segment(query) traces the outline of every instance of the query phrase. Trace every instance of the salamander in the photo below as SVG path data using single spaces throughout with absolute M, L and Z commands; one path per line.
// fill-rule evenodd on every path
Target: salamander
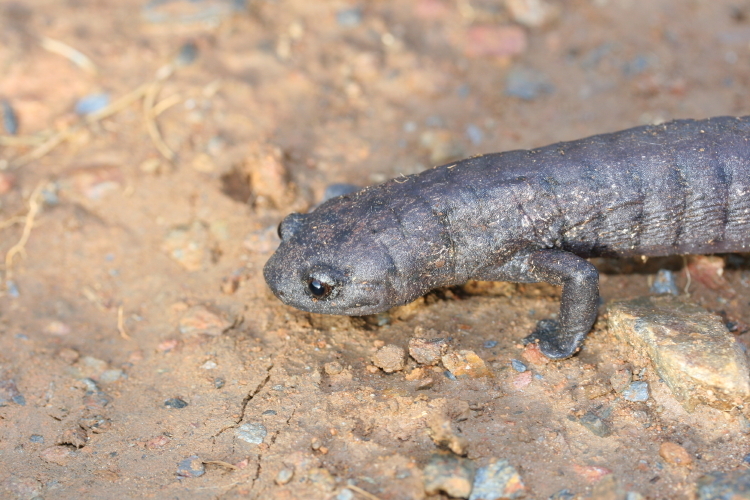
M 528 150 L 519 150 L 478 156 L 395 179 L 331 199 L 307 214 L 291 213 L 279 224 L 280 245 L 264 267 L 265 280 L 278 299 L 301 310 L 323 314 L 368 315 L 410 302 L 434 288 L 461 284 L 470 279 L 527 283 L 544 282 L 562 286 L 560 310 L 557 320 L 541 320 L 525 342 L 536 342 L 547 357 L 560 360 L 576 353 L 596 319 L 599 300 L 597 269 L 586 258 L 750 252 L 750 117 L 718 117 L 701 120 L 677 120 L 658 125 L 644 126 Z

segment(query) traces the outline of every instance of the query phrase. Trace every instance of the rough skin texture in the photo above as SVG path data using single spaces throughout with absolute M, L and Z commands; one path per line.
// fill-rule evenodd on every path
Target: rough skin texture
M 275 295 L 285 303 L 309 312 L 351 315 L 371 314 L 410 302 L 433 288 L 461 284 L 470 279 L 522 282 L 545 282 L 563 286 L 559 321 L 542 320 L 528 341 L 539 341 L 542 352 L 552 358 L 567 358 L 576 352 L 596 318 L 598 302 L 598 272 L 586 257 L 687 254 L 750 251 L 750 118 L 720 117 L 703 120 L 679 120 L 655 126 L 645 126 L 530 150 L 519 150 L 471 158 L 331 199 L 309 214 L 290 214 L 278 227 L 283 242 L 264 268 L 265 279 Z

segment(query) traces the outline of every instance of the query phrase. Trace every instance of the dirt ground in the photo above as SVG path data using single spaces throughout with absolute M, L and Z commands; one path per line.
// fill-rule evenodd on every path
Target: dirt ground
M 750 3 L 740 0 L 549 0 L 545 12 L 511 10 L 500 0 L 331 1 L 275 0 L 34 1 L 0 1 L 0 96 L 4 127 L 0 132 L 0 207 L 5 286 L 0 301 L 0 490 L 5 498 L 119 498 L 438 499 L 423 492 L 423 470 L 430 456 L 441 451 L 426 432 L 429 419 L 445 419 L 468 444 L 468 458 L 479 466 L 494 458 L 506 459 L 521 473 L 529 498 L 544 498 L 566 488 L 583 499 L 609 471 L 625 489 L 652 499 L 687 498 L 701 473 L 741 469 L 750 446 L 740 414 L 701 407 L 687 414 L 641 359 L 611 337 L 602 317 L 580 355 L 564 361 L 529 365 L 533 377 L 520 380 L 510 361 L 521 357 L 520 340 L 558 307 L 559 292 L 551 286 L 479 286 L 439 291 L 405 309 L 364 319 L 315 316 L 285 307 L 266 289 L 261 270 L 277 243 L 275 227 L 287 212 L 311 208 L 331 183 L 371 184 L 469 155 L 537 146 L 657 121 L 750 113 Z M 452 380 L 439 369 L 422 369 L 412 359 L 404 370 L 388 374 L 371 366 L 372 353 L 385 343 L 406 347 L 417 327 L 445 332 L 455 348 L 475 351 L 493 376 Z M 740 263 L 724 273 L 735 294 L 692 281 L 691 299 L 744 329 L 750 323 L 748 266 Z M 678 286 L 686 284 L 681 260 L 642 264 L 601 262 L 603 301 L 646 294 L 660 264 L 678 270 Z M 648 402 L 631 402 L 599 390 L 616 370 L 628 366 L 651 384 Z M 575 420 L 589 410 L 604 414 L 613 434 L 599 438 Z M 682 445 L 694 460 L 688 467 L 669 464 L 658 453 L 665 440 Z M 84 114 L 87 95 L 109 103 L 108 116 Z

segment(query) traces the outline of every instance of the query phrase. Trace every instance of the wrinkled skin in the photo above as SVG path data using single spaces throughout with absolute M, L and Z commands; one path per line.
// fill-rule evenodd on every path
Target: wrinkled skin
M 308 312 L 364 316 L 410 302 L 433 288 L 461 284 L 471 279 L 525 282 L 546 282 L 563 286 L 559 321 L 542 321 L 526 341 L 539 341 L 542 352 L 552 358 L 565 358 L 576 353 L 595 320 L 598 306 L 598 272 L 585 258 L 750 251 L 750 118 L 721 117 L 704 120 L 680 120 L 656 126 L 645 126 L 527 151 L 521 150 L 472 158 L 331 199 L 308 214 L 290 214 L 279 227 L 282 243 L 264 268 L 267 283 L 281 301 Z

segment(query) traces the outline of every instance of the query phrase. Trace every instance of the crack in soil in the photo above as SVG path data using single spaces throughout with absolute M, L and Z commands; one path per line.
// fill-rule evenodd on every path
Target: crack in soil
M 258 384 L 254 390 L 250 392 L 245 397 L 242 402 L 240 415 L 235 423 L 238 424 L 243 421 L 246 411 L 248 405 L 252 400 L 267 384 L 270 380 L 271 376 L 271 371 L 275 365 L 272 362 L 266 370 L 266 376 L 260 384 Z

